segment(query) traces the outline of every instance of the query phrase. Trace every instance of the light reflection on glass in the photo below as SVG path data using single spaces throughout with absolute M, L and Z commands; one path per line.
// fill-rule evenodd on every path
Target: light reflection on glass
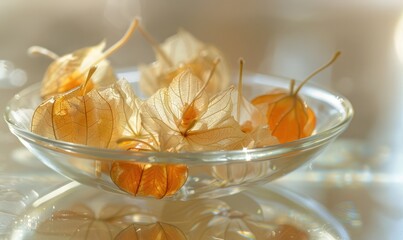
M 246 239 L 256 239 L 254 234 L 249 231 L 242 230 L 238 230 L 240 231 L 237 231 L 237 234 L 240 236 L 245 238 Z
M 247 151 L 248 149 L 247 148 L 243 148 L 243 149 L 245 156 L 245 160 L 247 161 L 251 161 L 251 159 L 252 159 L 250 155 Z
M 51 192 L 36 200 L 32 205 L 32 206 L 37 207 L 45 202 L 49 201 L 49 200 L 58 196 L 71 189 L 80 185 L 79 183 L 75 182 L 71 182 Z
M 24 85 L 27 81 L 27 76 L 25 72 L 21 69 L 15 68 L 14 64 L 12 62 L 5 60 L 0 60 L 0 88 L 11 88 L 20 87 Z
M 353 228 L 358 228 L 362 227 L 363 223 L 362 221 L 362 217 L 355 204 L 353 201 L 346 201 L 344 202 L 340 202 L 336 207 L 335 211 L 334 211 L 337 218 L 345 224 Z

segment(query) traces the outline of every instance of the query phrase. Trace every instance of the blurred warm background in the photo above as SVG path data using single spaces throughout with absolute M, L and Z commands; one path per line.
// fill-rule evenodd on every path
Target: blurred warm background
M 40 81 L 49 61 L 43 57 L 29 57 L 26 50 L 33 45 L 44 46 L 61 55 L 82 47 L 98 44 L 104 38 L 110 45 L 121 37 L 133 17 L 140 17 L 143 25 L 160 41 L 175 33 L 178 28 L 185 28 L 203 41 L 214 44 L 223 51 L 232 67 L 236 67 L 238 58 L 243 57 L 246 61 L 246 70 L 291 78 L 302 79 L 327 60 L 337 50 L 342 50 L 342 57 L 332 66 L 312 81 L 344 95 L 350 99 L 355 109 L 355 116 L 349 129 L 342 135 L 337 151 L 343 161 L 354 160 L 354 164 L 346 164 L 353 170 L 375 173 L 370 180 L 403 185 L 403 151 L 402 147 L 403 129 L 403 0 L 358 0 L 354 1 L 292 0 L 254 0 L 250 1 L 234 0 L 161 1 L 111 0 L 62 1 L 46 0 L 0 0 L 0 76 L 1 110 L 5 107 L 6 101 L 24 86 Z M 389 213 L 381 222 L 374 220 L 368 221 L 369 226 L 392 226 L 392 230 L 384 230 L 391 236 L 402 232 L 400 225 L 403 218 L 403 206 L 397 204 L 394 208 L 382 200 L 395 199 L 402 194 L 385 188 L 376 192 L 367 192 L 365 196 L 374 205 Z M 151 62 L 153 58 L 152 50 L 139 35 L 135 35 L 126 46 L 111 57 L 112 64 L 119 69 L 134 67 L 138 64 Z M 16 144 L 16 140 L 11 136 L 3 120 L 0 124 L 0 145 Z M 376 214 L 372 213 L 364 216 L 371 220 Z M 313 169 L 323 166 L 313 164 Z M 380 239 L 367 237 L 361 239 Z M 4 162 L 9 157 L 3 156 Z M 360 232 L 360 237 L 367 236 Z
M 175 33 L 178 28 L 185 28 L 204 41 L 214 44 L 224 51 L 230 64 L 236 66 L 238 57 L 242 57 L 247 61 L 246 70 L 299 79 L 303 78 L 330 57 L 334 51 L 340 50 L 344 53 L 335 66 L 313 80 L 319 84 L 340 92 L 351 100 L 356 110 L 355 118 L 349 130 L 344 135 L 355 138 L 382 138 L 387 144 L 403 137 L 400 129 L 400 138 L 396 136 L 397 121 L 402 121 L 402 117 L 395 114 L 401 110 L 399 104 L 402 100 L 399 95 L 403 86 L 397 49 L 396 35 L 403 35 L 403 27 L 399 29 L 398 24 L 403 8 L 403 2 L 396 0 L 379 1 L 371 0 L 367 1 L 361 0 L 349 3 L 334 1 L 261 0 L 247 2 L 239 0 L 211 1 L 150 1 L 108 0 L 66 1 L 38 0 L 34 1 L 12 0 L 1 0 L 0 5 L 0 59 L 11 61 L 16 67 L 25 70 L 29 84 L 40 80 L 49 60 L 42 57 L 28 57 L 26 50 L 33 45 L 44 46 L 61 55 L 82 47 L 96 44 L 105 38 L 110 45 L 119 38 L 133 17 L 138 16 L 149 31 L 160 41 Z M 112 56 L 111 60 L 116 68 L 125 68 L 152 61 L 153 57 L 151 49 L 138 34 L 123 49 Z

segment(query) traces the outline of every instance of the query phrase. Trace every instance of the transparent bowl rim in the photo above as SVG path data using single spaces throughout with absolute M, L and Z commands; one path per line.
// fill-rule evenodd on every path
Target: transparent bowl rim
M 174 163 L 199 164 L 222 164 L 231 161 L 243 162 L 248 161 L 255 161 L 280 158 L 287 154 L 291 154 L 298 150 L 304 150 L 316 147 L 336 137 L 346 129 L 352 119 L 354 113 L 352 105 L 348 99 L 342 95 L 334 91 L 309 83 L 304 86 L 305 90 L 311 88 L 333 95 L 341 104 L 345 112 L 344 117 L 340 119 L 337 123 L 324 131 L 318 132 L 311 136 L 286 143 L 273 145 L 260 148 L 223 151 L 189 152 L 171 153 L 173 152 L 138 152 L 114 149 L 106 149 L 49 139 L 15 125 L 11 120 L 9 116 L 11 111 L 10 107 L 11 103 L 26 95 L 39 87 L 41 83 L 35 83 L 22 90 L 9 100 L 3 116 L 9 127 L 10 131 L 18 137 L 30 142 L 52 150 L 62 151 L 72 153 L 80 154 L 81 157 L 85 156 L 91 159 L 110 161 L 120 160 L 123 161 Z M 254 74 L 254 76 L 267 77 L 271 76 L 259 74 Z M 273 77 L 277 80 L 283 81 L 283 78 Z

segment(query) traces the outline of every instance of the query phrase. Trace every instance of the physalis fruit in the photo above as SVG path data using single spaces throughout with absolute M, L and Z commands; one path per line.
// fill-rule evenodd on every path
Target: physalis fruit
M 280 89 L 276 89 L 264 95 L 259 96 L 252 100 L 252 103 L 261 109 L 266 112 L 267 123 L 269 124 L 271 134 L 276 137 L 280 143 L 284 143 L 310 136 L 315 128 L 316 122 L 316 117 L 314 112 L 298 94 L 305 83 L 318 73 L 329 66 L 337 59 L 341 52 L 336 52 L 332 58 L 328 63 L 321 67 L 310 75 L 294 90 L 295 81 L 291 79 L 290 90 Z
M 138 21 L 136 18 L 132 23 L 123 37 L 111 47 L 104 52 L 103 51 L 105 44 L 103 41 L 98 45 L 77 50 L 73 52 L 60 57 L 56 54 L 46 49 L 39 47 L 32 47 L 28 50 L 32 53 L 39 53 L 47 56 L 54 60 L 49 66 L 42 80 L 41 97 L 46 99 L 57 94 L 66 92 L 81 85 L 86 81 L 86 77 L 90 68 L 96 64 L 99 68 L 91 80 L 87 84 L 87 88 L 92 88 L 95 84 L 98 87 L 103 87 L 114 83 L 116 80 L 113 70 L 106 58 L 108 57 L 127 42 L 130 37 L 138 26 Z

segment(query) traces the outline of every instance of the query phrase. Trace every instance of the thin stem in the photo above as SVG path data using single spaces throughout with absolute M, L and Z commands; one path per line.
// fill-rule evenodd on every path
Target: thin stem
M 243 94 L 242 90 L 243 88 L 243 72 L 244 60 L 241 58 L 240 57 L 239 64 L 240 64 L 239 69 L 239 73 L 238 90 L 237 108 L 237 120 L 239 123 L 240 119 L 241 111 L 241 106 Z
M 84 73 L 93 66 L 97 64 L 103 60 L 108 57 L 117 50 L 121 47 L 126 43 L 137 28 L 138 26 L 138 19 L 134 19 L 126 32 L 123 37 L 112 46 L 105 51 L 97 60 L 93 62 L 88 66 L 85 69 L 85 70 L 81 72 Z
M 294 94 L 295 80 L 293 79 L 291 79 L 290 84 L 290 95 L 293 95 Z
M 216 58 L 213 62 L 213 65 L 207 78 L 204 83 L 204 84 L 197 94 L 195 99 L 198 98 L 199 94 L 201 94 L 202 90 L 203 92 L 207 86 L 212 78 L 215 72 L 217 66 L 220 62 L 221 61 L 220 58 Z
M 103 55 L 93 64 L 96 64 L 104 59 L 108 57 L 118 49 L 124 45 L 129 39 L 137 28 L 139 24 L 137 23 L 139 22 L 138 19 L 134 19 L 131 23 L 128 29 L 121 39 L 103 53 Z
M 306 82 L 307 82 L 313 77 L 326 68 L 336 61 L 339 56 L 340 56 L 341 52 L 339 51 L 337 51 L 330 60 L 330 61 L 312 73 L 299 85 L 294 94 L 297 95 L 300 90 Z
M 88 73 L 86 80 L 83 85 L 82 88 L 82 94 L 83 96 L 86 92 L 86 89 L 89 82 L 91 78 L 95 71 L 96 71 L 97 67 L 93 66 L 94 67 L 91 67 Z
M 40 55 L 48 57 L 53 60 L 55 60 L 59 58 L 59 56 L 55 53 L 43 47 L 37 46 L 33 46 L 28 49 L 28 54 L 31 55 Z
M 202 93 L 206 88 L 215 72 L 217 66 L 220 61 L 220 59 L 218 58 L 216 58 L 213 63 L 213 65 L 212 69 L 211 69 L 208 77 L 204 82 L 204 84 L 200 89 L 195 96 L 193 100 L 186 108 L 183 112 L 184 113 L 186 113 L 190 107 L 193 107 L 193 105 L 196 101 L 201 95 Z M 195 125 L 196 121 L 195 119 L 194 122 L 189 125 L 185 130 L 183 133 L 184 137 L 188 135 L 188 131 Z
M 173 67 L 173 64 L 171 60 L 161 47 L 160 47 L 158 42 L 146 31 L 140 26 L 139 25 L 138 29 L 145 39 L 155 50 L 162 58 L 166 63 L 169 67 Z

